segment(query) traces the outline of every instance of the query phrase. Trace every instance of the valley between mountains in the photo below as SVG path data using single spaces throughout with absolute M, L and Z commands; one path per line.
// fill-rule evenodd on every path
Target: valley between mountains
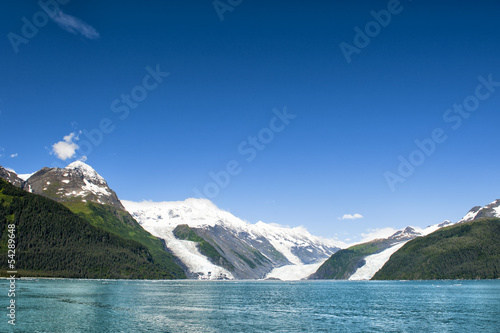
M 261 222 L 251 224 L 217 207 L 209 200 L 192 198 L 181 201 L 149 202 L 135 202 L 119 199 L 103 177 L 87 164 L 77 161 L 64 168 L 44 168 L 32 174 L 18 175 L 0 166 L 0 274 L 7 275 L 7 225 L 16 224 L 18 238 L 17 259 L 21 276 L 75 277 L 86 278 L 181 279 L 272 279 L 289 280 L 312 279 L 364 280 L 375 279 L 399 279 L 498 278 L 500 269 L 500 199 L 486 206 L 473 207 L 459 222 L 446 221 L 425 228 L 407 227 L 384 239 L 379 239 L 342 249 L 336 241 L 312 235 L 303 227 L 292 228 Z

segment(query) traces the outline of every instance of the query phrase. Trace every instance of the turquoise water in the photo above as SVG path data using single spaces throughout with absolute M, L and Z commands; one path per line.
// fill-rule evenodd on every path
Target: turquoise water
M 500 281 L 451 281 L 399 282 L 311 281 L 292 282 L 270 281 L 131 281 L 73 280 L 69 279 L 16 282 L 16 328 L 7 323 L 8 281 L 0 280 L 0 300 L 3 310 L 0 332 L 232 332 L 483 332 L 500 332 Z

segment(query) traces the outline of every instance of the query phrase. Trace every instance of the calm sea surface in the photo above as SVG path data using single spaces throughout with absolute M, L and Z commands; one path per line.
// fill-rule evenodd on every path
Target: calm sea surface
M 53 280 L 41 279 L 37 281 L 16 281 L 16 327 L 8 324 L 8 280 L 0 280 L 0 299 L 2 310 L 0 332 L 232 332 L 470 332 L 500 332 L 500 281 L 357 282 L 353 281 L 317 281 L 291 282 L 269 281 L 161 281 L 73 280 L 69 279 Z

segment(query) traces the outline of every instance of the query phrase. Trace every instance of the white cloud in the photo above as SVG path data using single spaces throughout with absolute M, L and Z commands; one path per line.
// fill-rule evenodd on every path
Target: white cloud
M 66 14 L 61 10 L 57 9 L 54 15 L 50 15 L 51 19 L 57 23 L 60 27 L 69 32 L 75 34 L 80 34 L 89 39 L 96 39 L 100 37 L 99 33 L 91 26 L 85 22 L 73 16 Z
M 76 150 L 80 147 L 72 140 L 79 140 L 78 135 L 74 132 L 68 135 L 64 136 L 63 141 L 60 141 L 52 145 L 52 149 L 51 154 L 55 154 L 58 158 L 62 160 L 66 160 L 72 158 L 76 155 Z
M 385 227 L 387 228 L 368 229 L 366 233 L 361 233 L 361 237 L 363 237 L 359 243 L 363 243 L 368 242 L 372 240 L 383 238 L 386 238 L 394 234 L 397 230 L 393 228 L 389 227 Z
M 18 155 L 18 153 L 14 153 L 16 154 L 11 154 L 10 157 L 13 158 L 17 157 Z
M 358 213 L 354 214 L 346 214 L 341 217 L 337 218 L 340 220 L 349 220 L 360 219 L 364 217 L 360 214 L 356 214 Z

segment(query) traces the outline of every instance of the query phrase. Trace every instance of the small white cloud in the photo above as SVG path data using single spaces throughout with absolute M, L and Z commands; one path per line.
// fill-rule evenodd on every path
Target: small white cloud
M 341 217 L 337 218 L 340 220 L 349 220 L 360 219 L 364 217 L 360 214 L 356 214 L 358 213 L 354 214 L 346 214 Z
M 60 141 L 52 145 L 52 149 L 51 154 L 55 154 L 58 158 L 62 160 L 66 160 L 72 158 L 76 155 L 76 150 L 80 147 L 72 140 L 78 140 L 77 134 L 73 132 L 68 135 L 64 136 L 63 141 Z
M 13 158 L 17 157 L 18 155 L 18 153 L 14 153 L 16 154 L 11 154 L 10 157 Z
M 85 37 L 89 39 L 96 39 L 100 37 L 100 36 L 96 29 L 85 22 L 73 16 L 69 15 L 65 13 L 61 10 L 57 9 L 55 13 L 51 13 L 50 18 L 55 22 L 62 28 L 67 31 L 74 34 L 80 34 Z

